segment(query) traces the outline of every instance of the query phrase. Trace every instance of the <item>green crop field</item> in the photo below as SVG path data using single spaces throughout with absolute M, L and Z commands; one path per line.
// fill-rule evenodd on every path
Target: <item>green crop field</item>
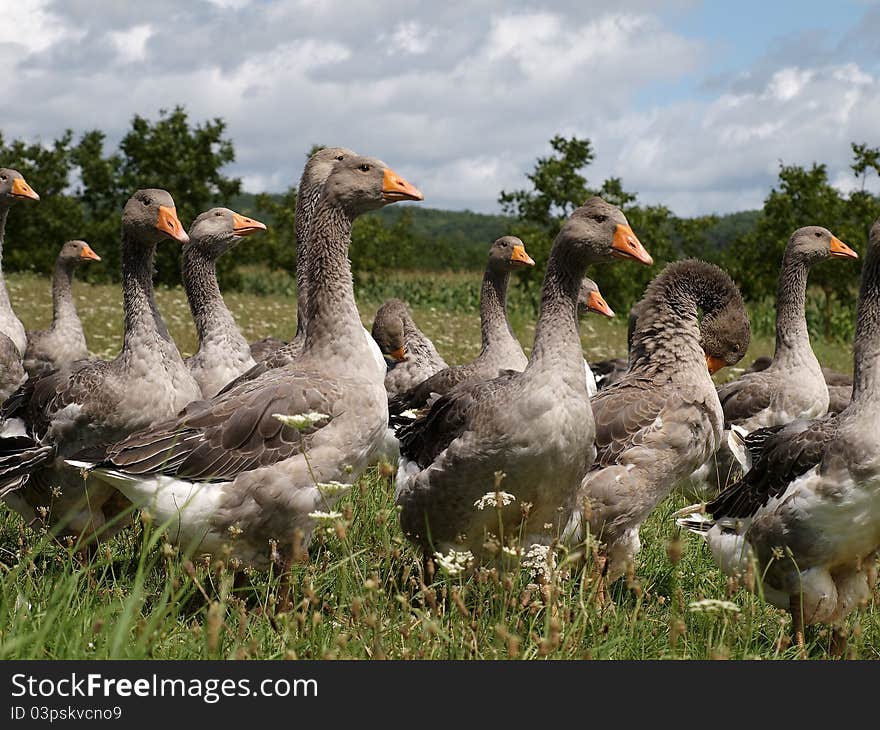
M 559 553 L 555 568 L 542 580 L 525 569 L 507 573 L 484 569 L 472 575 L 422 575 L 418 556 L 404 539 L 397 522 L 390 468 L 371 469 L 339 504 L 342 516 L 319 528 L 308 559 L 295 565 L 287 578 L 259 573 L 235 574 L 223 563 L 195 564 L 163 540 L 162 526 L 139 520 L 87 555 L 74 545 L 60 544 L 38 527 L 26 528 L 15 514 L 0 506 L 0 658 L 422 658 L 604 658 L 627 659 L 686 658 L 773 659 L 800 656 L 789 642 L 790 617 L 723 577 L 698 537 L 678 534 L 670 514 L 685 503 L 681 497 L 664 503 L 642 529 L 642 551 L 634 574 L 612 586 L 606 600 L 600 602 L 590 548 L 585 555 Z M 415 318 L 450 362 L 474 357 L 480 347 L 477 310 L 431 299 L 418 279 L 402 277 L 395 285 L 397 295 L 413 294 Z M 77 301 L 93 353 L 103 358 L 115 354 L 121 342 L 121 293 L 117 286 L 76 284 Z M 247 337 L 290 336 L 295 329 L 295 302 L 282 297 L 229 294 L 226 299 Z M 50 319 L 49 282 L 36 276 L 12 275 L 9 284 L 14 307 L 30 329 L 44 326 Z M 614 323 L 590 317 L 582 325 L 584 349 L 591 360 L 625 353 L 625 312 Z M 880 617 L 875 602 L 849 617 L 849 656 L 880 659 Z M 192 352 L 196 340 L 182 291 L 160 289 L 158 303 L 183 353 Z M 849 371 L 849 348 L 838 343 L 813 343 L 823 364 Z M 825 629 L 807 631 L 807 656 L 827 658 L 831 637 Z M 524 344 L 530 344 L 535 325 L 525 306 L 511 313 L 514 327 Z M 772 353 L 772 340 L 764 334 L 754 339 L 743 365 L 758 355 Z M 366 299 L 360 309 L 367 326 L 379 302 Z M 365 293 L 379 291 L 366 283 Z

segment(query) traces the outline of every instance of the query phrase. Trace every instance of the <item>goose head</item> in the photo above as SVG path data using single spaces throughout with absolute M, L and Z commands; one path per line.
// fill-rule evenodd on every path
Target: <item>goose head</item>
M 171 238 L 183 244 L 187 243 L 189 238 L 177 215 L 174 200 L 167 191 L 160 189 L 142 189 L 134 193 L 126 204 L 123 213 L 123 229 L 142 243 L 149 245 L 155 245 L 163 239 Z
M 635 235 L 622 211 L 597 196 L 588 200 L 580 207 L 575 210 L 562 226 L 555 245 L 564 247 L 566 257 L 570 257 L 582 267 L 590 263 L 610 261 L 617 258 L 634 260 L 645 265 L 653 265 L 653 259 Z
M 391 363 L 395 364 L 407 360 L 407 355 L 404 338 L 404 328 L 402 319 L 392 313 L 391 315 L 375 319 L 371 333 L 373 338 L 378 345 L 383 356 Z
M 189 242 L 184 245 L 184 254 L 191 250 L 200 252 L 208 259 L 215 260 L 246 237 L 267 229 L 266 224 L 223 207 L 216 207 L 202 213 L 193 221 L 189 231 Z
M 792 235 L 787 246 L 787 253 L 809 264 L 830 258 L 839 258 L 858 259 L 858 254 L 834 235 L 828 229 L 818 226 L 808 226 L 796 230 Z
M 327 147 L 319 150 L 311 155 L 303 171 L 303 179 L 321 184 L 325 181 L 332 171 L 336 163 L 357 156 L 357 154 L 351 150 L 343 147 Z
M 716 311 L 704 316 L 700 325 L 701 344 L 705 353 L 708 371 L 713 374 L 723 368 L 732 366 L 739 362 L 748 350 L 751 335 L 749 318 L 741 298 L 730 302 Z
M 615 314 L 605 300 L 600 291 L 597 284 L 590 278 L 584 276 L 579 293 L 577 305 L 578 309 L 578 315 L 582 316 L 589 312 L 597 313 L 610 318 L 614 318 Z
M 420 201 L 425 198 L 418 189 L 395 172 L 383 162 L 374 158 L 355 155 L 336 162 L 323 188 L 324 199 L 332 199 L 341 205 L 349 217 L 353 218 L 361 214 L 395 202 L 408 200 Z
M 490 248 L 489 252 L 488 267 L 496 271 L 507 272 L 521 268 L 534 266 L 535 262 L 528 254 L 522 241 L 514 236 L 503 236 L 495 241 Z
M 101 261 L 101 257 L 95 252 L 87 242 L 80 240 L 67 241 L 63 246 L 59 254 L 58 261 L 68 266 L 74 266 L 83 263 L 95 261 Z
M 22 175 L 18 171 L 7 168 L 0 168 L 0 205 L 7 206 L 12 202 L 16 200 L 39 200 L 40 196 L 27 183 Z

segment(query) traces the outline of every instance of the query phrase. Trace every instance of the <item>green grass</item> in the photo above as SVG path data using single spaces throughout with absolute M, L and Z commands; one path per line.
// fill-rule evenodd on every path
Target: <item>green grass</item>
M 15 514 L 0 507 L 0 659 L 19 658 L 535 658 L 795 658 L 798 652 L 788 644 L 789 617 L 738 586 L 728 584 L 697 537 L 678 534 L 669 515 L 684 503 L 670 499 L 643 525 L 642 548 L 634 576 L 613 586 L 604 606 L 598 600 L 591 557 L 582 568 L 564 556 L 546 584 L 537 586 L 528 572 L 482 571 L 469 577 L 439 575 L 423 584 L 418 556 L 401 535 L 393 502 L 393 484 L 387 470 L 371 469 L 338 506 L 344 516 L 319 531 L 307 562 L 295 564 L 289 577 L 290 603 L 284 604 L 285 587 L 278 576 L 255 573 L 236 576 L 222 563 L 195 565 L 164 541 L 161 526 L 137 521 L 88 557 L 39 531 L 26 528 Z M 106 356 L 116 352 L 122 335 L 117 288 L 77 284 L 77 299 L 93 351 Z M 414 316 L 452 362 L 474 356 L 480 346 L 477 316 L 419 307 Z M 282 298 L 230 295 L 227 300 L 249 338 L 292 335 L 294 303 Z M 42 326 L 50 319 L 46 280 L 15 275 L 9 284 L 17 311 L 30 328 Z M 625 324 L 591 317 L 582 326 L 585 350 L 594 360 L 624 353 Z M 873 604 L 850 617 L 849 655 L 880 659 L 880 615 Z M 164 290 L 157 294 L 160 306 L 182 351 L 190 352 L 196 341 L 181 292 Z M 824 629 L 808 632 L 808 656 L 827 658 L 830 638 Z M 820 357 L 831 366 L 846 369 L 849 358 L 843 347 L 815 345 Z M 696 612 L 689 605 L 704 598 L 730 600 L 739 611 Z M 524 343 L 531 340 L 535 323 L 514 313 L 513 325 Z M 772 351 L 772 341 L 758 337 L 744 361 Z M 368 301 L 361 310 L 367 324 L 378 303 Z

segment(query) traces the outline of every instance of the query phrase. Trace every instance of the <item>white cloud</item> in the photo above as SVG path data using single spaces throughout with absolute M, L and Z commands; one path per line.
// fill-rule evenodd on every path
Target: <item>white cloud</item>
M 421 55 L 428 51 L 437 35 L 435 31 L 425 31 L 420 23 L 412 21 L 398 23 L 389 40 L 388 55 L 393 55 L 399 52 L 411 55 Z
M 123 31 L 112 31 L 108 33 L 108 37 L 118 53 L 120 59 L 125 63 L 133 63 L 145 60 L 146 56 L 146 45 L 153 33 L 153 29 L 150 24 L 140 24 Z
M 281 189 L 297 180 L 311 143 L 338 144 L 384 159 L 426 193 L 426 205 L 495 211 L 499 190 L 522 187 L 536 157 L 548 152 L 547 141 L 556 133 L 591 137 L 598 155 L 587 175 L 594 184 L 614 174 L 646 202 L 661 202 L 683 214 L 757 207 L 776 178 L 779 163 L 828 162 L 831 178 L 842 188 L 851 181 L 849 141 L 878 143 L 876 121 L 880 116 L 880 83 L 869 66 L 831 57 L 765 60 L 691 94 L 680 91 L 698 84 L 715 48 L 670 29 L 661 6 L 641 0 L 619 3 L 614 13 L 603 2 L 556 2 L 537 12 L 533 3 L 487 0 L 479 6 L 432 5 L 407 8 L 387 0 L 253 2 L 229 0 L 182 4 L 161 0 L 145 5 L 113 5 L 98 15 L 86 4 L 20 0 L 8 7 L 0 32 L 0 65 L 17 73 L 0 74 L 0 95 L 17 101 L 4 111 L 3 136 L 50 139 L 64 130 L 106 129 L 112 143 L 123 134 L 133 113 L 154 117 L 158 109 L 184 103 L 195 120 L 223 116 L 238 153 L 231 171 L 242 176 L 248 189 Z

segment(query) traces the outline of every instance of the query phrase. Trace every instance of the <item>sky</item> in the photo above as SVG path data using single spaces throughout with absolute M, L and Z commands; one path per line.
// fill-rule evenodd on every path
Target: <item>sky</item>
M 663 203 L 681 216 L 758 208 L 776 179 L 780 164 L 826 163 L 833 183 L 845 192 L 858 184 L 849 169 L 852 141 L 880 147 L 880 3 L 853 0 L 829 2 L 643 0 L 532 2 L 486 0 L 464 3 L 370 0 L 154 0 L 134 3 L 105 0 L 2 0 L 0 37 L 0 129 L 5 137 L 49 142 L 65 130 L 103 129 L 112 145 L 124 134 L 134 113 L 155 119 L 159 109 L 183 104 L 194 120 L 223 117 L 238 157 L 225 171 L 242 177 L 246 191 L 282 191 L 297 181 L 311 144 L 343 146 L 380 158 L 423 190 L 429 207 L 496 212 L 499 191 L 525 187 L 536 157 L 549 153 L 549 139 L 557 133 L 591 138 L 597 158 L 586 172 L 591 184 L 615 175 L 646 204 Z

